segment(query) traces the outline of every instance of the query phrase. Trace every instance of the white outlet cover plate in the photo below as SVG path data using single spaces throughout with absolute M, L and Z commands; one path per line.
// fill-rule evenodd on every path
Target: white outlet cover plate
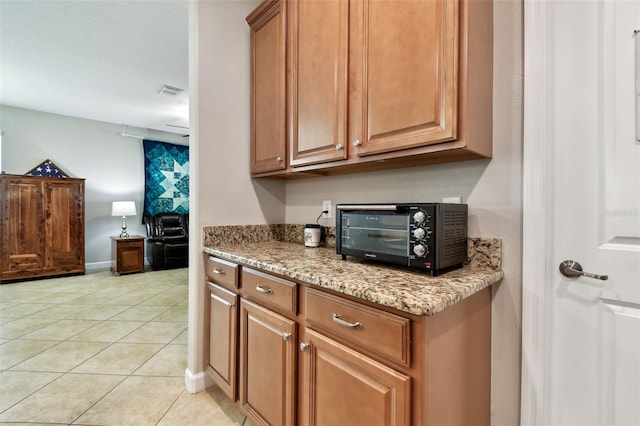
M 461 204 L 462 202 L 462 197 L 456 196 L 454 197 L 443 197 L 442 199 L 442 203 L 446 203 Z

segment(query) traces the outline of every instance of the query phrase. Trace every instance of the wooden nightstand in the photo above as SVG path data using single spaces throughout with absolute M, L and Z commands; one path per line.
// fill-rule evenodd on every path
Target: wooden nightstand
M 112 236 L 112 265 L 111 270 L 117 275 L 140 272 L 144 272 L 144 245 L 145 237 L 136 235 L 127 238 L 123 238 Z

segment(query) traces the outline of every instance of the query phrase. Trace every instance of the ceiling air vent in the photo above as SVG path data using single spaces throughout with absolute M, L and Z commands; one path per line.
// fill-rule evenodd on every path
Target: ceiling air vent
M 170 95 L 171 96 L 175 96 L 184 91 L 183 90 L 183 89 L 168 85 L 164 84 L 162 88 L 159 91 L 160 94 Z

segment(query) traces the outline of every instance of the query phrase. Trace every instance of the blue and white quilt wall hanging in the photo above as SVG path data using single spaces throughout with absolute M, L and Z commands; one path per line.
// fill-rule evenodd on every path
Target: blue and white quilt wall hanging
M 143 140 L 145 163 L 145 184 L 144 215 L 153 215 L 159 213 L 173 212 L 184 214 L 189 213 L 189 150 L 187 146 L 149 140 Z

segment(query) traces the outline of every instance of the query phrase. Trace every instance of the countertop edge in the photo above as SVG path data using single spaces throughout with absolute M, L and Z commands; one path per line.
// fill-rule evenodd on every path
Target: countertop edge
M 465 274 L 463 278 L 456 273 L 446 274 L 437 278 L 425 277 L 425 279 L 437 280 L 440 285 L 437 297 L 430 296 L 426 290 L 423 294 L 417 294 L 413 291 L 399 289 L 394 295 L 375 292 L 365 286 L 349 287 L 333 279 L 309 272 L 294 271 L 282 266 L 254 258 L 249 258 L 229 251 L 208 247 L 203 247 L 203 252 L 245 266 L 273 273 L 312 285 L 331 290 L 383 306 L 420 316 L 433 315 L 462 300 L 488 287 L 501 281 L 504 277 L 504 272 L 500 270 L 467 266 L 463 268 Z M 449 281 L 454 284 L 447 290 L 443 290 L 442 283 Z M 421 303 L 414 303 L 418 299 Z

